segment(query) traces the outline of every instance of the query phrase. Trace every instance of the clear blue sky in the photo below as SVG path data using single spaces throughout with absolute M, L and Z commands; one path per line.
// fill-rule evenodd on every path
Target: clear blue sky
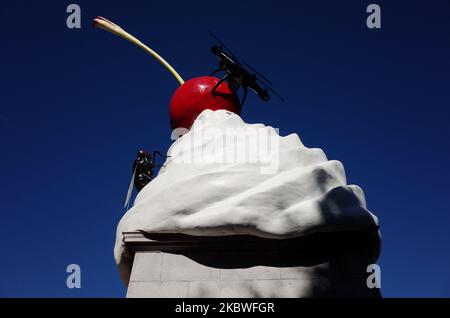
M 207 30 L 215 30 L 236 53 L 270 77 L 287 101 L 264 103 L 251 95 L 241 116 L 248 122 L 260 122 L 280 128 L 280 134 L 298 133 L 306 146 L 323 148 L 330 159 L 340 159 L 346 168 L 349 182 L 360 185 L 365 191 L 369 209 L 380 218 L 384 244 L 380 261 L 382 272 L 382 292 L 384 296 L 450 296 L 449 125 L 450 109 L 450 3 L 444 0 L 428 1 L 376 1 L 382 8 L 382 30 L 369 30 L 365 25 L 367 1 L 244 1 L 240 2 L 210 1 L 77 1 L 82 10 L 82 29 L 69 31 L 65 26 L 67 1 L 3 1 L 0 6 L 1 47 L 0 82 L 0 181 L 2 253 L 0 264 L 0 296 L 123 297 L 126 292 L 114 264 L 113 251 L 116 225 L 123 213 L 122 208 L 136 151 L 141 148 L 167 150 L 171 142 L 167 103 L 178 84 L 162 67 L 138 48 L 106 32 L 91 27 L 91 19 L 98 15 L 110 18 L 153 47 L 172 63 L 185 79 L 208 74 L 218 64 L 208 49 L 212 43 Z M 70 263 L 80 264 L 82 271 L 82 289 L 67 290 L 65 268 Z

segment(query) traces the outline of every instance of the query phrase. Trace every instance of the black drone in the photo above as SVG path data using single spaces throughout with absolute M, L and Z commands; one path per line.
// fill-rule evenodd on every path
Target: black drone
M 273 84 L 262 74 L 248 64 L 244 62 L 241 63 L 237 57 L 232 53 L 216 35 L 210 31 L 210 33 L 220 45 L 215 45 L 211 47 L 211 51 L 219 60 L 219 68 L 214 71 L 210 76 L 212 76 L 221 71 L 225 72 L 225 76 L 216 84 L 212 91 L 213 95 L 222 82 L 227 81 L 231 89 L 235 92 L 237 92 L 241 85 L 243 89 L 243 95 L 240 104 L 243 105 L 247 97 L 249 88 L 263 100 L 267 102 L 270 98 L 269 91 L 276 95 L 281 101 L 284 101 L 282 97 L 273 89 L 269 85 Z

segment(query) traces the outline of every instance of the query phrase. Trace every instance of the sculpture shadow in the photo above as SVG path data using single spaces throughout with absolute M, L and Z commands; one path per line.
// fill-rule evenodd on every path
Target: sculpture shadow
M 154 234 L 142 233 L 146 238 L 158 244 L 157 249 L 162 252 L 183 255 L 200 264 L 210 267 L 225 269 L 240 268 L 247 268 L 255 266 L 290 267 L 298 266 L 305 267 L 311 267 L 326 263 L 330 265 L 336 262 L 342 263 L 343 257 L 358 254 L 361 264 L 361 268 L 365 269 L 364 263 L 369 264 L 371 259 L 369 253 L 378 238 L 376 232 L 365 230 L 363 231 L 349 231 L 311 234 L 307 236 L 287 239 L 269 239 L 252 236 L 240 235 L 213 237 L 204 237 L 175 234 Z

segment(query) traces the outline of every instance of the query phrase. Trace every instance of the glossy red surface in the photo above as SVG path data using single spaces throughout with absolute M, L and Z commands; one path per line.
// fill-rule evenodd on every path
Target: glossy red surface
M 214 87 L 220 80 L 215 77 L 205 76 L 188 80 L 176 90 L 171 99 L 169 112 L 170 114 L 170 121 L 172 129 L 181 128 L 190 128 L 196 118 L 203 110 L 208 109 L 215 110 L 224 109 L 239 114 L 241 109 L 238 97 L 231 90 L 226 82 L 220 84 L 216 90 L 214 96 L 211 92 Z

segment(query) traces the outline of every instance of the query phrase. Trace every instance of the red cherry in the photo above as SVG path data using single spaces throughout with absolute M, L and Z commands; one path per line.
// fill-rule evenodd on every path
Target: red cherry
M 219 81 L 216 77 L 205 76 L 188 80 L 176 90 L 171 99 L 169 112 L 170 114 L 170 121 L 172 129 L 181 128 L 190 128 L 198 115 L 203 111 L 207 109 L 215 110 L 224 109 L 239 114 L 241 110 L 239 99 L 237 95 L 230 88 L 227 82 L 222 82 L 212 95 L 212 90 Z

